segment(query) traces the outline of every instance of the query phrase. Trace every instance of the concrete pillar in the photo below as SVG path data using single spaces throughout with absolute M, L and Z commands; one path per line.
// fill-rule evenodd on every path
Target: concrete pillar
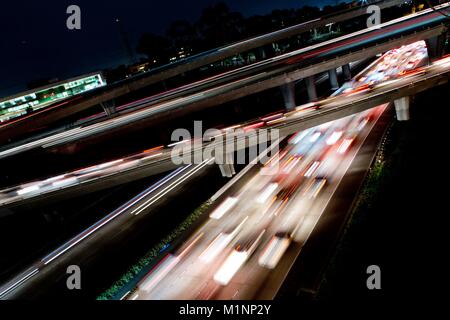
M 224 162 L 223 164 L 219 164 L 219 168 L 221 172 L 223 177 L 231 177 L 236 173 L 234 168 L 234 164 L 233 154 L 231 153 L 229 153 L 224 156 Z
M 429 60 L 431 62 L 441 57 L 442 56 L 445 42 L 446 34 L 441 34 L 441 35 L 430 38 L 425 40 L 427 48 Z
M 100 104 L 104 111 L 107 116 L 109 116 L 115 113 L 116 112 L 115 99 L 103 102 Z
M 266 53 L 264 47 L 260 47 L 257 51 L 259 56 L 259 59 L 262 60 L 266 59 Z
M 329 81 L 330 80 L 331 89 L 333 90 L 337 90 L 339 87 L 338 79 L 337 76 L 337 72 L 335 68 L 328 70 Z
M 409 112 L 410 100 L 410 96 L 406 96 L 395 100 L 394 101 L 395 108 L 396 112 L 396 116 L 398 121 L 404 121 L 409 120 L 410 116 Z
M 285 84 L 280 87 L 283 97 L 285 105 L 286 110 L 292 110 L 296 107 L 295 98 L 295 84 L 294 82 L 290 82 L 286 84 Z
M 352 79 L 351 71 L 350 66 L 349 64 L 346 64 L 342 66 L 342 69 L 345 82 L 346 81 L 348 81 Z
M 307 89 L 309 100 L 310 101 L 316 101 L 317 99 L 317 94 L 315 85 L 315 81 L 314 76 L 310 76 L 306 78 L 305 77 L 305 81 Z

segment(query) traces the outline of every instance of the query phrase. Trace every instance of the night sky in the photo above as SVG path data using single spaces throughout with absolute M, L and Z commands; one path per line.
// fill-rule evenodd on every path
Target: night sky
M 133 48 L 141 34 L 146 31 L 163 34 L 168 26 L 173 20 L 180 19 L 194 21 L 200 16 L 202 9 L 220 1 L 206 0 L 168 0 L 164 1 L 142 0 L 128 0 L 124 1 L 114 0 L 42 0 L 38 1 L 32 0 L 5 0 L 0 3 L 0 28 L 1 32 L 0 53 L 0 97 L 21 91 L 28 82 L 39 79 L 52 78 L 62 79 L 120 64 L 126 60 L 126 54 L 114 18 L 120 18 Z M 274 9 L 299 8 L 305 5 L 321 6 L 338 2 L 333 0 L 221 0 L 227 3 L 231 10 L 240 12 L 245 16 L 270 13 Z M 82 30 L 73 31 L 66 29 L 66 8 L 72 4 L 80 5 L 82 15 Z

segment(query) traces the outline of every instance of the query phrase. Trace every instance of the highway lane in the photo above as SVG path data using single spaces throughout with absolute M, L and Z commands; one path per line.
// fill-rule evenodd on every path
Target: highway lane
M 155 104 L 148 108 L 125 114 L 115 118 L 84 127 L 78 127 L 59 134 L 7 149 L 0 152 L 0 158 L 5 157 L 36 148 L 49 148 L 132 124 L 136 121 L 183 109 L 189 105 L 205 103 L 213 103 L 214 99 L 226 93 L 233 92 L 236 88 L 240 88 L 282 75 L 290 71 L 328 59 L 359 49 L 372 46 L 381 40 L 391 39 L 404 33 L 409 34 L 416 30 L 438 25 L 446 19 L 431 9 L 423 11 L 387 22 L 376 27 L 362 30 L 327 41 L 262 61 L 224 74 L 219 77 L 221 84 L 211 86 L 199 92 L 183 96 L 164 102 Z M 438 6 L 444 10 L 449 10 L 449 3 Z M 227 81 L 223 82 L 226 77 Z
M 168 254 L 165 260 L 142 280 L 135 292 L 129 295 L 129 299 L 249 299 L 254 298 L 271 269 L 276 266 L 292 241 L 298 246 L 303 246 L 363 142 L 386 106 L 368 112 L 342 119 L 296 135 L 290 139 L 291 145 L 280 159 L 279 167 L 270 164 L 266 172 L 261 171 L 252 177 L 246 177 L 248 183 L 240 190 L 234 194 L 225 195 L 222 203 L 210 213 L 210 218 L 203 227 L 196 231 L 179 251 Z M 359 140 L 351 146 L 346 141 L 354 140 L 356 135 Z M 287 232 L 289 237 L 283 238 Z M 272 169 L 276 171 L 269 174 Z
M 119 174 L 142 165 L 150 163 L 156 158 L 163 156 L 168 152 L 164 150 L 162 145 L 122 159 L 117 159 L 88 167 L 79 169 L 42 180 L 34 181 L 5 189 L 0 192 L 0 204 L 5 205 L 13 202 L 20 201 L 73 186 L 91 182 L 93 180 Z
M 120 242 L 135 228 L 152 214 L 155 207 L 161 204 L 162 200 L 166 200 L 175 195 L 193 179 L 200 177 L 211 168 L 208 164 L 214 159 L 209 159 L 198 165 L 189 165 L 180 167 L 146 189 L 129 201 L 68 241 L 31 265 L 16 276 L 0 286 L 0 299 L 9 299 L 21 297 L 35 298 L 42 294 L 42 288 L 50 288 L 66 276 L 65 267 L 71 264 L 75 264 L 80 266 L 89 265 L 90 261 L 94 259 L 99 252 L 112 243 Z
M 319 287 L 324 270 L 328 264 L 331 256 L 334 252 L 338 240 L 349 216 L 355 198 L 373 161 L 384 133 L 392 122 L 393 110 L 389 106 L 382 115 L 362 145 L 351 164 L 317 223 L 306 244 L 300 248 L 293 247 L 291 251 L 286 252 L 286 258 L 280 262 L 278 272 L 271 273 L 264 282 L 264 286 L 279 288 L 275 298 L 283 299 L 283 297 L 296 297 L 300 296 L 306 300 L 313 297 Z M 261 295 L 256 298 L 264 298 L 264 289 Z

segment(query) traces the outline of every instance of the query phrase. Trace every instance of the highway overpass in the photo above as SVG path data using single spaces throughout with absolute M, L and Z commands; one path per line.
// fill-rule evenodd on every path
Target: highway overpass
M 398 104 L 407 97 L 428 89 L 448 82 L 450 75 L 450 56 L 440 60 L 429 66 L 421 68 L 404 77 L 379 84 L 355 94 L 341 94 L 319 101 L 312 107 L 299 106 L 294 110 L 279 115 L 277 119 L 268 121 L 264 123 L 264 129 L 278 129 L 276 137 L 285 137 L 298 131 L 314 127 L 327 122 L 345 117 L 387 103 Z M 175 169 L 179 166 L 172 161 L 172 148 L 161 148 L 142 156 L 143 161 L 136 162 L 119 170 L 114 170 L 82 180 L 72 184 L 61 184 L 57 188 L 46 191 L 44 187 L 40 187 L 43 193 L 34 193 L 18 196 L 17 189 L 6 189 L 0 198 L 0 215 L 6 215 L 12 213 L 14 209 L 19 207 L 29 209 L 41 204 L 43 201 L 48 202 L 59 200 L 69 196 L 82 195 L 162 172 Z M 187 143 L 182 155 L 193 160 L 195 154 L 207 154 L 212 150 L 233 150 L 237 151 L 254 145 L 256 140 L 251 138 L 257 136 L 259 128 L 245 135 L 239 135 L 234 139 L 223 139 L 197 145 Z M 63 179 L 73 179 L 72 175 L 68 173 Z M 127 162 L 120 162 L 113 165 L 121 166 Z M 32 187 L 29 185 L 24 185 L 21 189 Z M 90 177 L 89 169 L 85 176 Z M 396 110 L 401 114 L 405 110 Z M 101 170 L 107 170 L 105 165 Z M 260 119 L 255 122 L 264 122 Z M 244 127 L 249 124 L 240 124 Z M 130 161 L 137 160 L 132 157 Z M 224 132 L 221 137 L 226 137 Z M 252 121 L 250 126 L 256 121 Z
M 300 79 L 306 79 L 308 92 L 311 100 L 317 100 L 313 78 L 316 74 L 334 70 L 338 67 L 359 60 L 420 40 L 435 39 L 434 43 L 439 43 L 447 31 L 446 23 L 449 21 L 441 14 L 429 9 L 411 15 L 390 21 L 375 27 L 363 30 L 328 41 L 269 59 L 261 62 L 226 73 L 222 76 L 216 77 L 209 84 L 199 83 L 200 91 L 186 96 L 182 94 L 183 90 L 177 93 L 172 100 L 160 103 L 152 103 L 144 108 L 136 111 L 127 113 L 105 121 L 84 127 L 78 127 L 64 132 L 15 147 L 6 147 L 0 153 L 1 158 L 39 147 L 48 148 L 96 135 L 113 132 L 134 126 L 139 119 L 141 125 L 148 125 L 156 119 L 170 119 L 175 114 L 182 115 L 192 111 L 224 103 L 279 86 L 283 89 L 283 95 L 286 99 L 286 108 L 291 110 L 295 105 L 294 92 L 292 83 Z M 447 3 L 439 7 L 450 13 L 450 7 Z M 193 87 L 188 87 L 188 90 L 197 90 Z M 216 85 L 208 89 L 204 86 Z M 334 77 L 332 72 L 330 78 Z
M 148 208 L 153 205 L 159 199 L 185 181 L 189 180 L 191 176 L 199 174 L 214 159 L 206 159 L 197 165 L 188 165 L 180 167 L 166 177 L 137 196 L 98 222 L 38 261 L 0 288 L 0 295 L 1 299 L 16 297 L 21 294 L 37 294 L 39 290 L 35 290 L 34 285 L 41 283 L 48 288 L 56 280 L 50 280 L 60 277 L 65 274 L 62 269 L 71 261 L 85 261 L 95 255 L 102 242 L 118 241 L 116 232 L 122 233 L 133 224 L 139 224 L 141 218 L 148 214 Z M 299 106 L 298 110 L 288 112 L 270 120 L 272 128 L 278 128 L 288 133 L 290 129 L 282 128 L 286 124 L 291 124 L 303 117 L 310 117 L 319 112 L 339 107 L 336 101 L 341 98 L 357 103 L 361 103 L 362 98 L 370 93 L 375 94 L 382 94 L 382 90 L 389 88 L 386 92 L 398 90 L 400 95 L 406 92 L 400 92 L 406 84 L 422 80 L 427 81 L 439 75 L 448 77 L 450 66 L 450 57 L 437 62 L 431 67 L 416 70 L 405 77 L 375 86 L 364 91 L 343 91 L 340 96 L 336 96 L 322 101 L 317 104 L 321 109 L 315 110 L 315 108 L 304 109 L 305 106 Z M 333 122 L 319 139 L 315 138 L 317 131 L 309 130 L 307 140 L 313 143 L 329 144 L 328 139 L 332 137 L 336 130 L 344 130 L 342 126 L 347 126 L 352 131 L 353 124 L 360 123 L 362 119 L 369 119 L 369 125 L 362 127 L 358 134 L 367 134 L 375 124 L 376 119 L 368 117 L 369 113 L 360 113 L 355 117 L 351 117 Z M 332 172 L 334 176 L 339 171 L 341 175 L 346 171 L 345 167 L 352 162 L 353 154 L 358 151 L 359 146 L 354 146 L 350 152 L 345 155 L 346 163 L 341 169 Z M 250 195 L 251 199 L 260 195 L 259 187 L 255 186 L 254 180 L 248 180 L 255 195 Z M 153 157 L 165 154 L 159 149 L 153 149 L 145 153 Z M 310 232 L 306 230 L 298 233 L 299 239 L 305 240 Z M 113 165 L 124 164 L 118 160 L 107 165 L 103 164 L 101 168 L 105 169 Z M 326 176 L 332 184 L 339 180 L 339 176 L 334 177 Z M 370 110 L 371 113 L 379 114 L 378 110 L 386 106 Z M 317 157 L 312 153 L 307 158 L 314 161 Z M 60 181 L 66 177 L 52 178 L 52 182 Z M 323 149 L 312 148 L 313 152 L 322 153 Z M 225 197 L 231 193 L 218 195 L 212 198 Z M 319 218 L 320 214 L 309 215 L 309 218 Z M 306 227 L 313 227 L 315 223 L 306 223 Z M 299 144 L 292 139 L 291 146 Z M 89 170 L 84 170 L 86 174 L 93 173 Z M 294 149 L 294 154 L 298 154 L 299 150 Z M 358 144 L 363 143 L 364 139 L 360 139 Z M 108 238 L 107 233 L 115 235 Z M 33 188 L 31 184 L 25 188 Z M 290 157 L 283 158 L 288 161 Z M 328 200 L 321 202 L 327 204 Z M 306 171 L 308 166 L 303 166 Z M 265 290 L 262 294 L 268 294 Z M 340 145 L 336 143 L 336 148 Z M 300 244 L 305 242 L 300 240 Z M 226 193 L 228 189 L 224 188 Z M 257 224 L 248 224 L 252 226 Z M 297 244 L 293 245 L 298 248 Z
M 153 70 L 144 74 L 127 79 L 78 97 L 72 101 L 68 101 L 67 105 L 61 108 L 50 108 L 47 110 L 42 110 L 26 117 L 0 126 L 0 140 L 8 141 L 12 137 L 37 127 L 42 127 L 66 117 L 100 104 L 108 106 L 113 99 L 142 88 L 160 82 L 178 75 L 221 60 L 230 56 L 256 48 L 332 23 L 337 23 L 363 15 L 367 15 L 367 9 L 368 5 L 356 8 L 296 25 L 280 30 L 215 49 L 189 57 L 176 63 L 170 64 Z M 398 5 L 405 2 L 400 0 L 375 1 L 371 4 L 376 4 L 382 9 Z M 155 95 L 155 102 L 161 102 L 168 98 L 173 98 L 173 93 L 170 91 L 168 95 Z M 183 94 L 188 93 L 184 90 Z
M 204 164 L 183 166 L 168 174 L 159 181 L 153 184 L 128 202 L 108 214 L 103 218 L 81 232 L 45 256 L 38 260 L 11 280 L 0 285 L 0 300 L 10 299 L 14 297 L 18 298 L 25 293 L 28 299 L 35 295 L 39 296 L 42 292 L 38 290 L 29 289 L 37 285 L 41 286 L 52 287 L 61 276 L 65 277 L 67 265 L 74 264 L 81 266 L 85 263 L 89 263 L 89 259 L 95 258 L 98 247 L 109 246 L 113 244 L 120 245 L 120 239 L 126 242 L 126 236 L 132 228 L 151 219 L 152 211 L 147 209 L 156 207 L 161 203 L 157 201 L 162 197 L 168 197 L 176 195 L 180 190 L 180 184 L 202 176 L 209 168 L 206 160 Z M 145 206 L 146 212 L 135 213 L 136 209 L 140 209 Z M 73 262 L 67 264 L 69 260 Z

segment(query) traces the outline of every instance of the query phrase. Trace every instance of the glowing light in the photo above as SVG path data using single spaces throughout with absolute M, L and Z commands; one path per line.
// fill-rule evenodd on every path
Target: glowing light
M 351 144 L 353 140 L 354 139 L 344 139 L 340 146 L 339 145 L 338 152 L 340 154 L 344 154 L 347 150 Z
M 122 159 L 118 159 L 120 160 L 116 160 L 104 163 L 97 166 L 98 169 L 103 169 L 107 167 L 109 167 L 122 162 L 124 160 Z
M 161 146 L 159 146 L 142 151 L 145 153 L 149 153 L 154 151 L 159 150 L 163 148 L 162 144 Z
M 181 140 L 183 141 L 176 142 L 168 145 L 168 147 L 172 147 L 176 145 L 188 142 L 190 140 Z
M 269 198 L 273 192 L 277 189 L 278 185 L 277 183 L 270 183 L 265 189 L 258 197 L 256 201 L 261 204 L 265 203 Z
M 142 290 L 148 292 L 160 281 L 167 275 L 179 261 L 178 257 L 174 257 L 173 255 L 169 255 L 154 269 L 150 273 L 138 287 Z
M 309 130 L 305 130 L 298 133 L 289 139 L 289 143 L 293 144 L 297 144 L 299 142 L 311 131 Z
M 245 127 L 244 126 L 244 131 L 246 131 L 258 128 L 264 125 L 264 122 L 257 122 L 259 123 L 252 124 Z
M 229 282 L 246 261 L 248 257 L 248 252 L 243 252 L 233 251 L 228 257 L 218 271 L 215 273 L 214 278 L 215 281 L 222 285 L 227 285 Z
M 290 161 L 289 162 L 284 168 L 283 171 L 283 173 L 289 173 L 295 166 L 300 160 L 302 158 L 298 157 L 300 158 L 295 158 L 294 160 Z
M 321 133 L 319 132 L 317 132 L 313 134 L 310 139 L 310 142 L 313 143 L 317 141 L 321 135 Z
M 238 199 L 234 197 L 229 197 L 220 205 L 210 214 L 210 218 L 217 219 L 219 219 L 237 203 Z
M 208 263 L 212 261 L 219 253 L 223 251 L 230 242 L 232 240 L 232 236 L 229 234 L 220 233 L 213 241 L 202 253 L 199 257 L 200 260 L 206 263 Z
M 70 177 L 68 178 L 53 182 L 52 185 L 54 187 L 60 187 L 72 184 L 76 182 L 77 182 L 78 179 L 75 177 Z
M 327 145 L 332 145 L 334 144 L 339 140 L 342 135 L 342 131 L 334 131 L 331 136 L 326 140 Z
M 304 175 L 306 177 L 310 177 L 318 167 L 320 164 L 320 162 L 319 161 L 315 161 L 310 167 Z
M 38 184 L 23 188 L 17 191 L 18 196 L 19 195 L 23 195 L 29 193 L 35 192 L 39 190 L 40 188 Z
M 286 238 L 273 237 L 260 257 L 258 261 L 259 265 L 271 269 L 275 268 L 278 263 L 290 244 L 290 239 Z

